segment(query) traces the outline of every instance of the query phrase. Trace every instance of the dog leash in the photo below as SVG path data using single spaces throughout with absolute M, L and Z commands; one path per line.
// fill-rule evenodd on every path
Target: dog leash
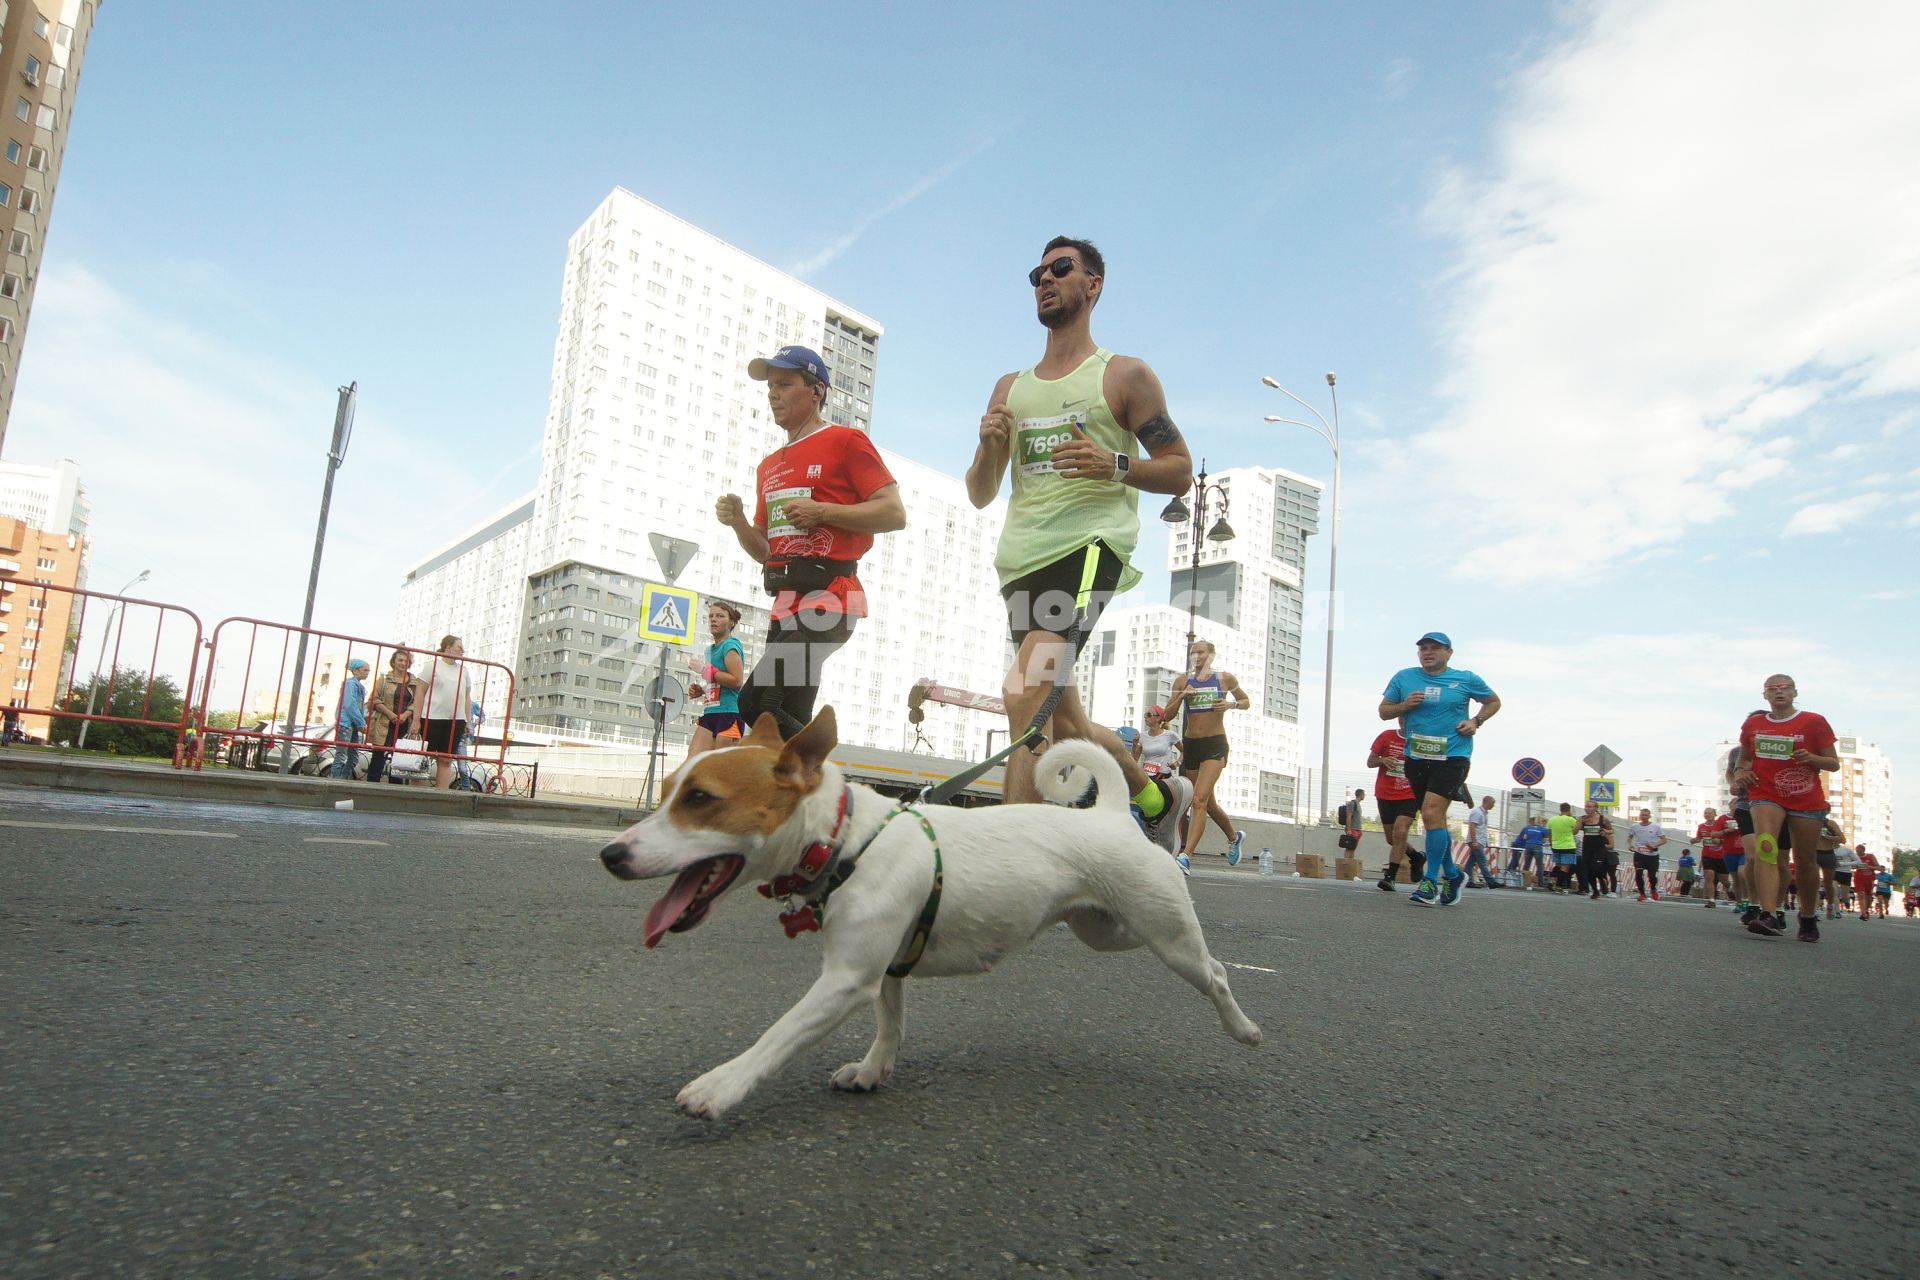
M 1071 675 L 1084 633 L 1099 556 L 1100 544 L 1094 541 L 1085 548 L 1081 578 L 1075 600 L 1075 612 L 1066 638 L 1067 654 L 1057 669 L 1053 684 L 1041 706 L 1024 732 L 999 752 L 938 784 L 922 788 L 916 798 L 917 803 L 945 805 L 989 771 L 1009 758 L 1023 746 L 1037 754 L 1046 743 L 1041 731 L 1059 704 Z

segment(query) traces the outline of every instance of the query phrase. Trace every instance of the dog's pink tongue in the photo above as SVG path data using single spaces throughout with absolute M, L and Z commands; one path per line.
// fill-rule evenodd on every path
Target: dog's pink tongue
M 695 897 L 711 868 L 707 862 L 701 862 L 682 871 L 673 884 L 648 912 L 644 924 L 644 944 L 647 949 L 653 948 L 683 913 Z

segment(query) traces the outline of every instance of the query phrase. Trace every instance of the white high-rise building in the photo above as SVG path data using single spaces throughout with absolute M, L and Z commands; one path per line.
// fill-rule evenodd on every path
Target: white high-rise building
M 90 507 L 77 462 L 65 459 L 46 467 L 0 460 L 0 518 L 18 518 L 30 526 L 51 533 L 86 537 L 90 518 Z
M 1703 819 L 1706 807 L 1724 809 L 1726 803 L 1720 787 L 1682 783 L 1676 780 L 1659 781 L 1626 781 L 1621 784 L 1622 802 L 1613 812 L 1621 824 L 1637 822 L 1640 809 L 1648 809 L 1653 820 L 1661 825 L 1670 840 L 1689 840 Z
M 634 607 L 641 582 L 663 580 L 648 540 L 655 533 L 691 541 L 700 548 L 675 585 L 747 607 L 749 640 L 765 626 L 761 571 L 714 516 L 715 499 L 728 491 L 751 501 L 757 462 L 786 441 L 767 411 L 765 385 L 747 378 L 747 362 L 791 343 L 813 347 L 831 368 L 828 419 L 872 433 L 901 489 L 908 528 L 878 536 L 860 571 L 873 610 L 827 667 L 818 705 L 834 704 L 842 740 L 891 748 L 909 745 L 905 695 L 916 675 L 993 693 L 1005 666 L 1005 629 L 991 564 L 1005 504 L 974 510 L 961 482 L 890 451 L 886 422 L 870 423 L 880 327 L 874 320 L 624 190 L 616 189 L 569 240 L 539 481 L 528 517 L 491 536 L 484 526 L 416 568 L 403 592 L 402 620 L 440 634 L 428 618 L 436 604 L 457 634 L 460 602 L 477 594 L 452 579 L 488 565 L 517 596 L 512 660 L 521 686 L 514 722 L 633 739 L 650 733 L 641 692 L 658 667 L 658 650 L 637 640 Z M 929 712 L 923 732 L 942 754 L 972 754 L 989 728 L 981 714 L 942 709 Z M 524 552 L 493 543 L 523 539 Z M 504 616 L 504 596 L 488 618 Z M 684 742 L 684 722 L 669 737 Z M 477 639 L 485 627 L 463 623 Z
M 1173 604 L 1112 610 L 1102 618 L 1077 666 L 1078 683 L 1096 720 L 1111 726 L 1140 725 L 1145 708 L 1165 700 L 1174 677 L 1186 668 L 1187 630 L 1215 645 L 1215 668 L 1233 673 L 1248 694 L 1252 707 L 1225 720 L 1232 754 L 1216 791 L 1227 811 L 1292 819 L 1311 798 L 1299 792 L 1303 766 L 1302 736 L 1298 722 L 1305 538 L 1317 530 L 1319 483 L 1282 469 L 1237 468 L 1207 478 L 1221 490 L 1210 494 L 1197 564 L 1192 555 L 1194 519 L 1173 526 L 1169 559 Z M 1206 536 L 1216 530 L 1233 536 L 1217 541 Z M 1195 496 L 1183 499 L 1191 511 Z

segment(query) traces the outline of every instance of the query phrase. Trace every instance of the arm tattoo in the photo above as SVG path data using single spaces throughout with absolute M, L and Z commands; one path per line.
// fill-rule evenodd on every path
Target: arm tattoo
M 1168 415 L 1162 410 L 1137 429 L 1135 434 L 1140 443 L 1150 451 L 1170 446 L 1181 441 L 1180 432 Z

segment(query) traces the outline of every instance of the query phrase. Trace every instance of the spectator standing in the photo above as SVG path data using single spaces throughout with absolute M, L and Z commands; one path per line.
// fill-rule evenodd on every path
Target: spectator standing
M 1552 870 L 1550 853 L 1544 848 L 1551 832 L 1541 819 L 1530 817 L 1515 838 L 1515 855 L 1508 869 L 1533 873 L 1535 888 L 1546 889 Z
M 1490 842 L 1490 816 L 1494 803 L 1493 796 L 1483 796 L 1481 805 L 1470 810 L 1467 817 L 1467 858 L 1465 870 L 1471 884 L 1471 876 L 1475 868 L 1479 869 L 1485 887 L 1493 890 L 1500 887 L 1493 875 L 1488 857 Z
M 1696 859 L 1691 847 L 1684 849 L 1677 860 L 1676 877 L 1679 888 L 1679 897 L 1688 898 L 1696 878 Z
M 340 742 L 335 746 L 330 775 L 337 780 L 351 780 L 358 765 L 358 751 L 354 745 L 365 740 L 368 725 L 365 678 L 370 666 L 364 659 L 352 658 L 347 663 L 347 678 L 343 683 L 337 715 L 334 735 Z
M 378 783 L 385 777 L 393 748 L 398 738 L 412 731 L 421 694 L 420 682 L 411 673 L 412 654 L 407 649 L 396 649 L 390 658 L 389 667 L 373 684 L 368 699 L 369 727 L 368 741 L 373 744 L 366 781 Z
M 425 744 L 429 752 L 438 754 L 435 760 L 435 786 L 441 790 L 449 787 L 454 767 L 452 756 L 460 751 L 467 728 L 467 709 L 471 701 L 470 684 L 463 661 L 464 647 L 459 637 L 450 634 L 443 637 L 430 663 L 420 713 L 424 719 Z
M 1416 884 L 1424 877 L 1425 853 L 1410 846 L 1408 835 L 1412 822 L 1418 815 L 1419 806 L 1407 778 L 1405 763 L 1405 737 L 1396 727 L 1380 732 L 1371 745 L 1367 764 L 1376 770 L 1376 807 L 1389 846 L 1388 861 L 1378 888 L 1393 892 L 1402 856 L 1407 860 L 1411 880 Z
M 1634 877 L 1638 901 L 1647 901 L 1650 894 L 1654 901 L 1659 900 L 1658 881 L 1660 861 L 1657 851 L 1668 841 L 1662 825 L 1653 821 L 1650 810 L 1644 808 L 1639 812 L 1639 821 L 1629 826 L 1628 838 L 1633 857 Z
M 716 500 L 716 515 L 749 557 L 763 566 L 763 585 L 772 597 L 766 647 L 738 694 L 739 715 L 749 728 L 763 714 L 772 714 L 783 737 L 792 737 L 811 720 L 826 661 L 846 643 L 858 619 L 867 615 L 867 599 L 856 570 L 877 534 L 905 528 L 907 518 L 898 485 L 865 432 L 829 422 L 821 416 L 831 380 L 825 361 L 812 349 L 790 345 L 748 363 L 748 377 L 767 384 L 770 415 L 788 439 L 758 464 L 751 517 L 740 496 L 729 493 Z

